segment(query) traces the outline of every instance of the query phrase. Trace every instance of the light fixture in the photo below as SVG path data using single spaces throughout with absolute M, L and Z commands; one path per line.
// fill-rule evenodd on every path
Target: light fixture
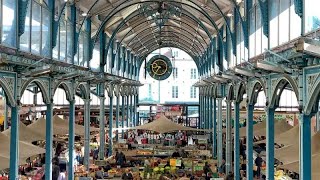
M 87 16 L 87 14 L 88 13 L 84 12 L 81 14 L 83 17 Z

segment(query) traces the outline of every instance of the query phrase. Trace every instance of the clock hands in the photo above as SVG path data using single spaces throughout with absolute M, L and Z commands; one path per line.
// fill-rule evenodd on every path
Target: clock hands
M 158 72 L 162 67 L 159 65 L 155 63 L 152 64 L 152 69 L 154 73 L 154 74 L 158 74 Z

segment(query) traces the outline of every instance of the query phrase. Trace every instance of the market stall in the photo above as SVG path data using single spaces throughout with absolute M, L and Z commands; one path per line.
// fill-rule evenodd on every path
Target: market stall
M 23 141 L 19 141 L 19 162 L 20 164 L 24 164 L 26 163 L 26 159 L 35 155 L 41 154 L 45 153 L 45 149 L 38 147 Z M 4 169 L 9 168 L 9 161 L 5 161 L 7 160 L 5 159 L 10 157 L 10 137 L 2 133 L 0 133 L 0 140 L 1 144 L 0 149 L 0 153 L 1 159 L 2 157 L 4 161 L 0 163 L 2 168 Z
M 153 131 L 161 133 L 165 133 L 177 131 L 197 131 L 208 132 L 211 130 L 200 129 L 192 128 L 188 127 L 175 123 L 168 119 L 163 115 L 157 119 L 149 123 L 131 128 L 132 129 L 139 129 Z
M 253 131 L 254 133 L 259 130 L 261 129 L 265 129 L 266 127 L 266 122 L 264 121 L 259 123 L 258 123 L 253 126 Z M 242 137 L 246 136 L 247 131 L 247 127 L 243 127 L 239 129 L 239 133 L 240 137 Z
M 289 145 L 298 143 L 299 141 L 298 136 L 299 138 L 299 126 L 297 125 L 292 128 L 279 134 L 275 134 L 275 140 L 274 138 L 275 143 L 279 144 L 280 145 L 287 146 Z M 255 144 L 266 143 L 266 140 L 262 140 L 254 143 Z
M 285 132 L 293 128 L 293 126 L 289 125 L 286 121 L 282 120 L 278 120 L 280 121 L 276 121 L 274 125 L 274 133 L 275 137 L 276 135 L 282 133 L 280 132 Z M 254 135 L 257 136 L 266 136 L 266 131 L 267 133 L 266 127 L 262 128 L 261 128 L 257 130 L 254 130 Z
M 284 164 L 286 164 L 294 162 L 299 160 L 299 143 L 294 143 L 296 144 L 289 145 L 289 146 L 278 149 L 275 150 L 275 158 L 282 162 Z M 312 136 L 311 144 L 312 154 L 314 155 L 318 153 L 320 153 L 320 131 Z
M 27 126 L 20 121 L 19 124 L 19 140 L 22 141 L 28 142 L 30 143 L 34 141 L 41 140 L 45 139 L 45 134 L 40 133 L 38 130 L 39 129 L 32 129 Z M 10 136 L 11 130 L 11 128 L 8 129 L 2 132 L 4 134 L 8 136 Z
M 319 170 L 320 164 L 320 155 L 319 153 L 312 156 L 312 179 L 317 180 L 315 179 L 320 179 L 320 174 Z M 279 168 L 287 170 L 294 172 L 299 173 L 299 161 L 294 161 L 296 162 L 292 162 L 281 166 L 279 166 Z
M 54 116 L 53 117 L 53 134 L 55 135 L 59 134 L 61 135 L 68 134 L 69 132 L 69 123 L 68 121 L 63 119 L 56 115 Z M 40 134 L 40 137 L 45 138 L 41 140 L 43 140 L 45 139 L 46 131 L 46 119 L 42 118 L 38 118 L 40 119 L 26 127 L 31 130 L 37 130 L 38 134 Z M 84 135 L 84 126 L 75 124 L 75 134 L 80 135 Z M 99 131 L 99 128 L 90 127 L 90 132 L 97 131 Z

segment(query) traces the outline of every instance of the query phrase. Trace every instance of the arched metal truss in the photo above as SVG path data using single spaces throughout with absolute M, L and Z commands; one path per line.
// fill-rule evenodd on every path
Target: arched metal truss
M 109 48 L 119 30 L 133 18 L 140 15 L 138 14 L 142 14 L 137 10 L 135 11 L 129 15 L 122 21 L 121 22 L 114 31 L 110 39 L 109 44 L 106 49 L 107 52 Z M 181 11 L 181 14 L 185 15 L 187 18 L 188 19 L 192 19 L 194 21 L 204 29 L 208 35 L 211 41 L 210 33 L 208 31 L 205 27 L 203 23 L 193 15 L 189 13 L 191 12 L 185 11 Z M 200 52 L 203 54 L 204 51 Z M 213 24 L 215 24 L 214 21 Z M 218 27 L 216 25 L 214 26 Z M 142 41 L 141 43 L 143 44 Z M 185 18 L 184 20 L 186 20 Z M 215 28 L 217 29 L 219 28 Z M 154 10 L 155 12 L 155 9 Z
M 191 51 L 189 50 L 191 49 L 186 49 L 182 46 L 176 43 L 177 44 L 170 44 L 172 43 L 168 44 L 164 43 L 160 46 L 161 45 L 157 46 L 155 46 L 149 50 L 151 51 L 151 52 L 161 48 L 177 48 L 182 50 L 186 52 L 189 56 L 195 60 L 196 58 L 197 60 L 197 55 L 193 55 Z M 140 61 L 138 65 L 138 70 L 140 71 L 142 65 L 144 61 Z M 197 67 L 199 70 L 199 63 L 196 63 L 199 61 L 195 61 Z M 145 57 L 150 53 L 145 54 L 142 58 L 143 59 L 147 58 Z
M 192 1 L 183 2 L 179 2 L 167 0 L 166 0 L 162 1 L 174 6 L 177 6 L 177 4 L 186 6 L 185 7 L 180 9 L 184 12 L 188 12 L 189 9 L 196 11 L 209 21 L 209 23 L 207 22 L 206 24 L 212 27 L 217 30 L 219 28 L 210 15 L 198 4 Z M 110 12 L 108 14 L 104 19 L 101 24 L 101 25 L 96 33 L 97 35 L 100 32 L 111 18 L 112 17 L 118 13 L 120 13 L 130 7 L 138 4 L 149 3 L 156 3 L 159 1 L 146 1 L 142 2 L 136 2 L 124 3 L 120 5 L 115 8 Z M 223 36 L 221 35 L 219 31 L 216 32 L 218 36 L 220 41 L 222 41 Z M 215 13 L 219 12 L 223 12 L 221 11 L 216 11 Z M 212 40 L 212 37 L 210 37 L 210 40 Z M 199 18 L 197 19 L 200 21 L 201 21 Z M 218 5 L 217 8 L 219 8 Z M 202 54 L 204 53 L 203 51 Z
M 178 41 L 182 40 L 184 42 L 191 45 L 188 47 L 193 47 L 195 46 L 194 50 L 197 50 L 198 52 L 202 50 L 204 50 L 203 46 L 199 47 L 198 44 L 194 43 L 187 35 L 180 33 L 171 33 L 174 31 L 163 31 L 164 35 L 155 35 L 150 33 L 145 36 L 144 36 L 140 39 L 145 43 L 138 46 L 134 45 L 132 48 L 132 49 L 135 53 L 136 51 L 141 49 L 142 48 L 147 48 L 148 50 L 148 43 L 153 40 L 153 41 L 159 43 L 160 45 L 163 40 L 169 40 L 166 38 L 177 38 Z
M 191 29 L 192 28 L 196 34 L 193 34 L 185 29 L 181 27 L 172 25 L 165 25 L 162 27 L 176 28 L 188 34 L 189 35 L 191 36 L 189 37 L 196 36 L 194 37 L 200 36 L 202 41 L 200 41 L 200 38 L 195 38 L 196 41 L 204 48 L 203 44 L 205 44 L 207 46 L 209 45 L 204 38 L 200 33 L 197 33 L 196 29 L 195 29 L 189 25 Z M 151 28 L 156 26 L 151 26 L 148 28 L 146 28 L 142 30 L 137 33 L 136 34 L 127 44 L 127 46 L 130 46 L 134 41 L 132 40 L 137 40 L 135 39 L 141 35 L 145 35 L 145 32 L 149 30 L 151 30 L 153 29 Z M 125 37 L 127 37 L 128 36 L 124 36 L 120 42 L 121 43 Z M 184 22 L 180 21 L 178 22 L 182 23 Z M 172 31 L 175 33 L 178 31 Z M 144 23 L 141 24 L 144 25 Z

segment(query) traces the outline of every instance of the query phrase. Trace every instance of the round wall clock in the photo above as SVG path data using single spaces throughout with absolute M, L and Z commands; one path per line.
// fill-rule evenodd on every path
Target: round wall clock
M 169 58 L 163 55 L 156 55 L 149 60 L 146 67 L 148 72 L 151 77 L 157 80 L 164 80 L 168 78 L 171 75 L 172 71 L 172 66 L 171 62 Z

